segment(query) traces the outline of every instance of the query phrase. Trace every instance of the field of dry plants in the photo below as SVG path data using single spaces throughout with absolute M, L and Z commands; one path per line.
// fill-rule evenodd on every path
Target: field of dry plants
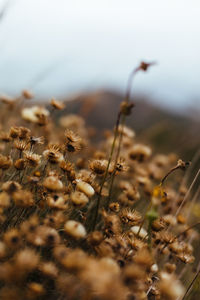
M 125 126 L 130 114 L 134 114 L 134 103 L 130 102 L 131 82 L 138 72 L 144 72 L 152 65 L 142 62 L 132 73 L 128 81 L 127 93 L 121 103 L 113 130 L 106 131 L 103 139 L 96 143 L 91 142 L 96 131 L 87 127 L 83 118 L 73 114 L 66 114 L 58 119 L 58 111 L 63 109 L 66 104 L 53 98 L 46 107 L 32 103 L 32 94 L 26 90 L 17 99 L 1 98 L 0 109 L 0 246 L 0 300 L 54 299 L 63 300 L 168 300 L 199 299 L 198 276 L 200 272 L 199 241 L 200 208 L 198 200 L 200 190 L 196 184 L 200 173 L 197 164 L 199 152 L 188 162 L 183 161 L 172 149 L 170 154 L 154 153 L 149 145 L 138 142 L 133 129 Z M 103 118 L 104 112 L 98 111 Z

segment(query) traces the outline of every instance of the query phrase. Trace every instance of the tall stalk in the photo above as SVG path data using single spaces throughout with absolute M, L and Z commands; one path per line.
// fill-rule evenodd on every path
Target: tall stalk
M 123 116 L 122 130 L 121 131 L 120 135 L 118 148 L 115 160 L 114 169 L 115 170 L 120 153 L 121 145 L 123 134 L 123 130 L 125 122 L 126 116 L 130 114 L 130 111 L 133 105 L 129 106 L 129 109 L 128 106 L 130 100 L 132 81 L 136 73 L 141 70 L 145 71 L 149 68 L 148 67 L 155 63 L 147 63 L 141 62 L 139 66 L 134 69 L 133 70 L 129 76 L 127 84 L 126 93 L 124 102 L 128 104 L 127 105 L 126 109 L 122 109 L 121 107 L 117 117 L 114 134 L 113 142 L 112 144 L 110 153 L 107 166 L 101 183 L 99 192 L 97 200 L 97 204 L 95 209 L 94 220 L 92 226 L 92 230 L 94 230 L 96 226 L 97 222 L 99 209 L 102 196 L 102 192 L 108 173 L 109 168 L 113 155 L 115 148 L 116 143 L 119 132 L 119 127 L 122 116 Z M 111 179 L 111 183 L 107 204 L 109 203 L 109 200 L 111 196 L 113 184 L 114 182 L 115 172 L 114 170 L 114 175 Z

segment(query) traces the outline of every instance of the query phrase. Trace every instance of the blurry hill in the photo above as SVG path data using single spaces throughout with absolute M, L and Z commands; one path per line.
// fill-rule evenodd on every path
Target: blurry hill
M 147 97 L 143 96 L 135 96 L 133 100 L 135 104 L 132 115 L 127 118 L 127 122 L 126 124 L 135 130 L 139 140 L 145 143 L 150 143 L 157 152 L 161 151 L 165 153 L 174 152 L 180 155 L 182 159 L 191 160 L 194 154 L 200 147 L 200 122 L 194 120 L 190 117 L 167 111 L 149 103 Z M 76 113 L 84 117 L 88 126 L 97 128 L 99 134 L 105 129 L 112 129 L 115 123 L 117 114 L 123 97 L 122 95 L 112 92 L 106 91 L 99 91 L 94 93 L 84 94 L 76 96 L 73 100 L 68 99 L 66 103 L 66 107 L 64 111 L 59 112 L 59 116 L 71 113 Z

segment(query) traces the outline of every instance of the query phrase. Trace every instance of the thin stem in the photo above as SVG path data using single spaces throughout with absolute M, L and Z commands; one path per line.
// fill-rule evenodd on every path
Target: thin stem
M 200 193 L 200 185 L 196 192 L 194 196 L 193 197 L 187 212 L 186 216 L 187 220 L 190 215 L 192 209 L 196 201 L 197 200 Z
M 163 185 L 164 181 L 166 180 L 168 176 L 176 170 L 180 168 L 179 166 L 176 166 L 174 167 L 163 177 L 161 181 L 161 185 Z
M 111 181 L 109 190 L 109 194 L 107 202 L 107 207 L 108 207 L 112 194 L 112 190 L 114 183 L 114 181 L 116 173 L 116 168 L 120 153 L 122 143 L 123 135 L 123 130 L 125 122 L 126 117 L 124 114 L 122 117 L 122 123 L 121 121 L 122 128 L 120 133 L 118 147 L 116 156 L 114 166 L 114 171 L 111 177 Z
M 198 265 L 197 271 L 194 277 L 188 287 L 182 299 L 182 300 L 186 299 L 186 297 L 190 291 L 196 280 L 197 279 L 200 272 L 200 262 Z
M 200 173 L 200 167 L 196 174 L 186 194 L 183 200 L 177 210 L 175 214 L 175 218 L 177 216 L 185 203 L 195 183 Z
M 166 248 L 168 244 L 173 242 L 180 237 L 180 236 L 188 231 L 193 228 L 200 224 L 200 222 L 198 222 L 194 224 L 189 227 L 188 228 L 177 235 L 171 240 L 168 242 L 166 242 L 161 250 L 161 252 Z
M 130 100 L 132 84 L 135 75 L 140 69 L 140 67 L 137 67 L 130 73 L 127 84 L 126 92 L 125 97 L 125 101 L 129 102 Z M 126 117 L 125 113 L 122 118 L 121 126 L 122 124 L 122 126 L 119 138 L 119 142 L 116 156 L 114 166 L 114 170 L 116 170 L 116 167 L 120 153 L 122 142 L 123 137 L 123 133 Z M 107 208 L 108 206 L 111 198 L 112 192 L 112 190 L 116 173 L 116 171 L 114 171 L 114 172 L 112 175 L 111 184 L 110 184 L 108 200 L 107 201 Z
M 97 203 L 95 211 L 95 215 L 94 220 L 92 226 L 92 230 L 94 230 L 97 222 L 98 214 L 101 198 L 101 196 L 104 184 L 106 180 L 108 173 L 109 167 L 111 162 L 115 147 L 116 141 L 117 140 L 119 124 L 120 124 L 121 112 L 119 112 L 118 115 L 117 119 L 116 124 L 115 130 L 114 137 L 110 153 L 107 166 L 105 172 L 104 176 L 101 183 L 99 194 L 97 199 Z

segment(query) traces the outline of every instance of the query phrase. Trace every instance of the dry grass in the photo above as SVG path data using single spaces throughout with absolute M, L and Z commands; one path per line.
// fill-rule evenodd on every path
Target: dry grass
M 97 145 L 92 144 L 91 137 L 94 133 L 86 127 L 84 119 L 79 116 L 66 115 L 57 122 L 57 111 L 64 109 L 64 104 L 52 98 L 50 109 L 40 106 L 30 106 L 29 102 L 33 97 L 31 93 L 25 90 L 18 99 L 1 98 L 0 149 L 0 169 L 1 173 L 0 190 L 0 221 L 1 225 L 0 248 L 0 300 L 39 299 L 127 300 L 160 299 L 169 300 L 194 299 L 198 293 L 197 281 L 200 270 L 198 252 L 199 234 L 197 229 L 199 224 L 199 189 L 194 193 L 199 173 L 192 174 L 193 165 L 178 159 L 176 154 L 153 154 L 151 148 L 145 144 L 138 143 L 133 130 L 124 124 L 134 108 L 129 99 L 132 79 L 138 71 L 146 71 L 151 64 L 142 63 L 133 72 L 129 80 L 126 97 L 121 105 L 113 132 L 107 132 L 105 138 Z M 189 186 L 187 178 L 192 176 L 193 180 Z

